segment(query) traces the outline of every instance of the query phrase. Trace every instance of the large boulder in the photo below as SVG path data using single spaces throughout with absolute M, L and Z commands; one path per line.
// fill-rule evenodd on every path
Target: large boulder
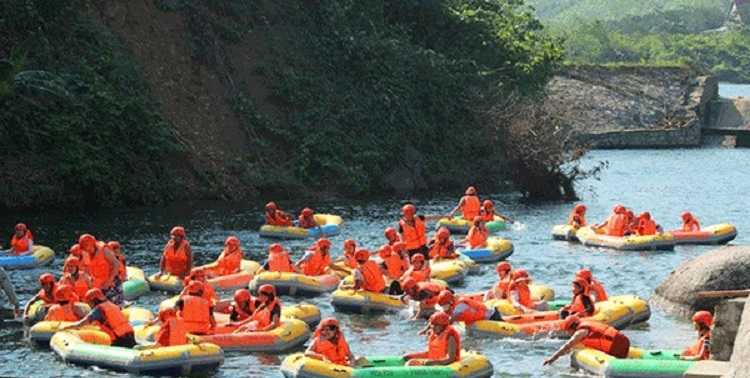
M 683 263 L 672 272 L 669 277 L 656 288 L 652 301 L 656 305 L 668 311 L 684 317 L 690 317 L 695 311 L 702 310 L 713 311 L 714 307 L 723 299 L 717 298 L 697 298 L 697 293 L 701 291 L 750 289 L 750 247 L 742 246 L 726 246 L 715 250 Z
M 746 305 L 743 312 L 741 324 L 734 342 L 734 347 L 731 359 L 732 371 L 727 377 L 734 378 L 747 378 L 750 371 L 750 306 Z

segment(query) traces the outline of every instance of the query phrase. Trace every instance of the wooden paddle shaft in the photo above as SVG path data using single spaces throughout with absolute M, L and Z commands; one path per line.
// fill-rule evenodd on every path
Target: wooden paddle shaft
M 720 291 L 702 291 L 697 293 L 697 298 L 733 298 L 746 297 L 750 296 L 750 290 L 724 290 Z

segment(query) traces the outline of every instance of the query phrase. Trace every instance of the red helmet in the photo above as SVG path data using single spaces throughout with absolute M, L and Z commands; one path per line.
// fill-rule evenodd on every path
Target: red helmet
M 66 268 L 75 266 L 76 267 L 80 267 L 80 260 L 77 256 L 71 256 L 64 260 L 64 269 Z
M 681 218 L 684 220 L 689 220 L 693 218 L 693 216 L 691 212 L 686 212 L 688 211 L 681 213 Z
M 471 186 L 468 186 L 465 192 L 466 195 L 476 195 L 477 192 L 475 187 Z
M 225 239 L 225 243 L 224 244 L 225 246 L 238 247 L 240 246 L 240 240 L 235 236 L 230 236 Z
M 41 275 L 40 275 L 39 279 L 40 285 L 50 284 L 54 284 L 56 281 L 54 275 L 50 273 L 45 273 Z
M 442 290 L 439 294 L 437 300 L 439 305 L 442 305 L 451 304 L 455 301 L 455 297 L 453 293 L 449 290 L 445 289 L 447 290 Z
M 321 329 L 329 327 L 339 327 L 339 323 L 337 319 L 332 317 L 330 317 L 323 319 L 319 324 L 319 328 Z
M 593 278 L 592 273 L 588 268 L 582 268 L 576 273 L 576 277 L 580 277 L 584 279 L 588 282 L 590 282 L 592 279 Z
M 368 250 L 364 249 L 357 249 L 354 255 L 355 260 L 359 262 L 364 262 L 368 260 L 370 256 L 370 252 Z
M 488 200 L 484 200 L 482 206 L 485 209 L 489 209 L 494 208 L 494 203 L 492 200 L 486 199 Z
M 234 294 L 233 298 L 236 303 L 243 303 L 252 300 L 252 296 L 248 289 L 239 289 L 234 292 Z
M 645 219 L 647 220 L 651 219 L 651 214 L 648 212 L 642 212 L 639 216 L 639 218 Z
M 166 307 L 159 310 L 159 318 L 161 321 L 165 321 L 175 317 L 178 315 L 177 314 L 176 310 L 172 307 Z
M 192 295 L 200 295 L 204 290 L 204 285 L 201 281 L 193 280 L 187 285 L 186 290 L 187 294 Z
M 400 242 L 395 242 L 391 247 L 393 251 L 398 252 L 404 251 L 406 249 L 406 245 L 405 243 L 398 241 Z
M 379 256 L 384 259 L 390 256 L 393 250 L 392 249 L 390 245 L 383 245 L 379 250 Z
M 405 216 L 410 217 L 415 215 L 416 213 L 416 209 L 415 205 L 411 204 L 407 204 L 402 207 L 402 214 Z
M 87 249 L 95 247 L 97 241 L 93 235 L 89 234 L 84 234 L 79 237 L 78 245 L 79 243 L 80 247 L 80 248 L 85 250 Z
M 307 217 L 312 216 L 314 215 L 314 211 L 312 209 L 308 208 L 304 208 L 301 212 L 302 215 Z
M 117 241 L 111 241 L 107 243 L 107 247 L 111 250 L 115 251 L 119 251 L 121 250 L 121 246 L 119 242 Z
M 398 239 L 398 235 L 396 230 L 392 227 L 387 227 L 384 231 L 384 235 L 388 240 L 397 239 Z
M 438 239 L 444 240 L 449 238 L 451 234 L 449 230 L 445 227 L 440 227 L 438 231 L 437 230 L 437 235 Z
M 623 214 L 626 212 L 626 208 L 622 205 L 620 204 L 618 204 L 613 207 L 613 212 L 616 214 Z
M 265 205 L 265 209 L 268 211 L 272 211 L 278 209 L 278 207 L 276 203 L 274 202 L 269 202 Z
M 581 290 L 585 292 L 589 285 L 587 280 L 582 277 L 578 276 L 577 278 L 576 276 L 572 282 L 572 283 L 579 286 Z
M 425 256 L 421 253 L 416 253 L 411 257 L 410 262 L 413 264 L 417 262 L 424 262 L 425 260 Z
M 19 231 L 24 232 L 28 230 L 27 226 L 23 223 L 19 223 L 15 225 L 15 231 Z
M 274 243 L 269 246 L 269 250 L 270 252 L 279 253 L 283 251 L 283 248 L 281 244 L 277 243 Z
M 506 261 L 501 261 L 503 262 L 499 262 L 496 266 L 496 271 L 499 275 L 502 271 L 503 272 L 511 271 L 512 268 L 510 263 Z
M 697 323 L 706 327 L 709 327 L 713 325 L 713 317 L 711 313 L 707 311 L 699 311 L 694 314 L 692 318 L 693 322 Z
M 72 286 L 65 284 L 58 286 L 54 291 L 54 297 L 56 301 L 61 302 L 71 302 L 75 300 L 74 296 L 74 292 Z
M 89 290 L 88 290 L 85 295 L 85 301 L 89 303 L 93 302 L 95 300 L 103 301 L 107 300 L 100 288 L 93 288 Z
M 513 272 L 511 276 L 511 277 L 513 280 L 524 277 L 526 278 L 530 277 L 529 276 L 528 272 L 524 269 L 518 269 L 514 271 Z
M 262 294 L 270 296 L 276 296 L 276 292 L 275 287 L 269 284 L 264 284 L 259 287 L 258 292 L 260 294 Z
M 351 239 L 348 239 L 344 241 L 344 249 L 347 249 L 356 248 L 357 244 L 355 240 Z
M 566 318 L 565 319 L 563 323 L 563 329 L 569 331 L 573 330 L 577 327 L 580 322 L 580 318 L 576 315 L 571 315 Z
M 331 241 L 325 238 L 319 238 L 316 243 L 317 247 L 321 248 L 322 249 L 326 249 L 326 250 L 330 248 L 332 244 Z
M 429 321 L 430 324 L 433 325 L 447 326 L 450 325 L 450 317 L 447 313 L 440 311 L 439 311 L 430 316 Z
M 576 204 L 574 208 L 574 212 L 578 214 L 580 214 L 584 213 L 587 209 L 585 205 L 583 204 Z
M 186 235 L 186 233 L 184 227 L 180 226 L 176 226 L 171 229 L 170 234 L 172 236 L 176 236 L 184 238 Z

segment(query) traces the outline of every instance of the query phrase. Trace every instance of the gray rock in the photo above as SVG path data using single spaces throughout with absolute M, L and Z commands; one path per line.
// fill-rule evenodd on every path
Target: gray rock
M 656 288 L 655 293 L 651 300 L 655 305 L 663 308 L 667 311 L 686 317 L 691 316 L 695 311 L 702 310 L 713 311 L 714 307 L 721 302 L 721 299 L 705 298 L 701 299 L 697 298 L 697 292 L 715 290 L 738 290 L 750 288 L 750 247 L 744 246 L 725 246 L 683 263 L 672 272 L 669 277 Z
M 734 378 L 747 378 L 750 374 L 750 306 L 746 305 L 743 312 L 742 321 L 735 340 L 733 352 L 731 359 L 732 369 L 731 373 L 727 375 L 727 377 Z
M 732 355 L 736 337 L 742 318 L 746 300 L 743 298 L 738 298 L 724 301 L 715 307 L 715 312 L 714 325 L 712 333 L 711 355 L 713 360 L 724 361 L 729 361 Z

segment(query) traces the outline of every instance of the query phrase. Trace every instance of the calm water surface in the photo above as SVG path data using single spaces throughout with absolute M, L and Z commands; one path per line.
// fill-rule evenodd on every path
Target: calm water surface
M 678 226 L 680 212 L 689 209 L 695 212 L 704 225 L 732 221 L 740 231 L 736 244 L 748 242 L 747 194 L 750 190 L 750 150 L 695 149 L 688 150 L 595 151 L 586 156 L 589 164 L 606 159 L 610 165 L 599 179 L 586 181 L 580 186 L 582 198 L 589 207 L 589 221 L 597 221 L 604 217 L 616 201 L 640 211 L 649 210 L 660 224 L 669 229 Z M 148 274 L 154 272 L 169 230 L 173 224 L 185 224 L 199 263 L 209 262 L 218 255 L 225 237 L 233 233 L 241 238 L 246 255 L 261 260 L 268 242 L 257 235 L 261 203 L 238 205 L 204 204 L 154 210 L 136 209 L 85 214 L 7 214 L 0 217 L 0 227 L 8 234 L 15 222 L 22 219 L 31 225 L 39 242 L 53 247 L 59 253 L 53 269 L 58 273 L 62 260 L 61 255 L 81 232 L 88 231 L 103 239 L 122 241 L 130 264 L 143 267 Z M 559 296 L 568 296 L 569 283 L 575 271 L 584 266 L 590 267 L 612 294 L 636 294 L 648 299 L 657 284 L 681 262 L 707 251 L 711 247 L 679 247 L 673 252 L 646 253 L 599 250 L 550 240 L 550 227 L 565 220 L 571 204 L 522 205 L 510 196 L 494 196 L 501 208 L 524 224 L 501 234 L 513 240 L 516 253 L 509 259 L 514 266 L 528 268 L 536 281 L 552 285 Z M 567 357 L 562 359 L 555 366 L 542 368 L 543 359 L 563 343 L 559 340 L 486 340 L 464 340 L 465 347 L 478 350 L 490 357 L 499 377 L 539 377 L 580 376 L 569 368 Z M 423 322 L 407 321 L 407 313 L 371 317 L 335 314 L 343 322 L 348 340 L 356 354 L 392 354 L 422 349 L 426 341 L 415 334 Z M 122 375 L 92 368 L 85 369 L 61 363 L 49 350 L 34 349 L 22 340 L 22 329 L 0 329 L 0 376 L 81 376 Z M 319 210 L 343 215 L 346 220 L 344 234 L 333 239 L 338 247 L 345 238 L 354 238 L 373 248 L 382 243 L 382 230 L 398 218 L 399 200 L 344 204 L 318 203 L 312 205 Z M 648 348 L 678 348 L 690 343 L 694 337 L 689 323 L 655 309 L 647 325 L 625 331 L 635 345 Z M 216 377 L 246 377 L 279 376 L 277 368 L 284 356 L 230 353 Z M 12 280 L 25 301 L 37 290 L 36 279 L 44 270 L 12 271 Z M 415 200 L 421 212 L 431 214 L 449 211 L 457 198 L 439 198 L 428 200 Z M 470 276 L 462 290 L 473 291 L 487 288 L 495 282 L 493 267 L 485 267 L 481 276 Z M 136 303 L 154 309 L 166 296 L 160 293 L 152 293 Z M 328 295 L 311 300 L 328 316 L 333 313 Z M 287 244 L 299 255 L 308 242 L 296 241 Z M 286 303 L 295 303 L 297 299 L 285 298 Z

